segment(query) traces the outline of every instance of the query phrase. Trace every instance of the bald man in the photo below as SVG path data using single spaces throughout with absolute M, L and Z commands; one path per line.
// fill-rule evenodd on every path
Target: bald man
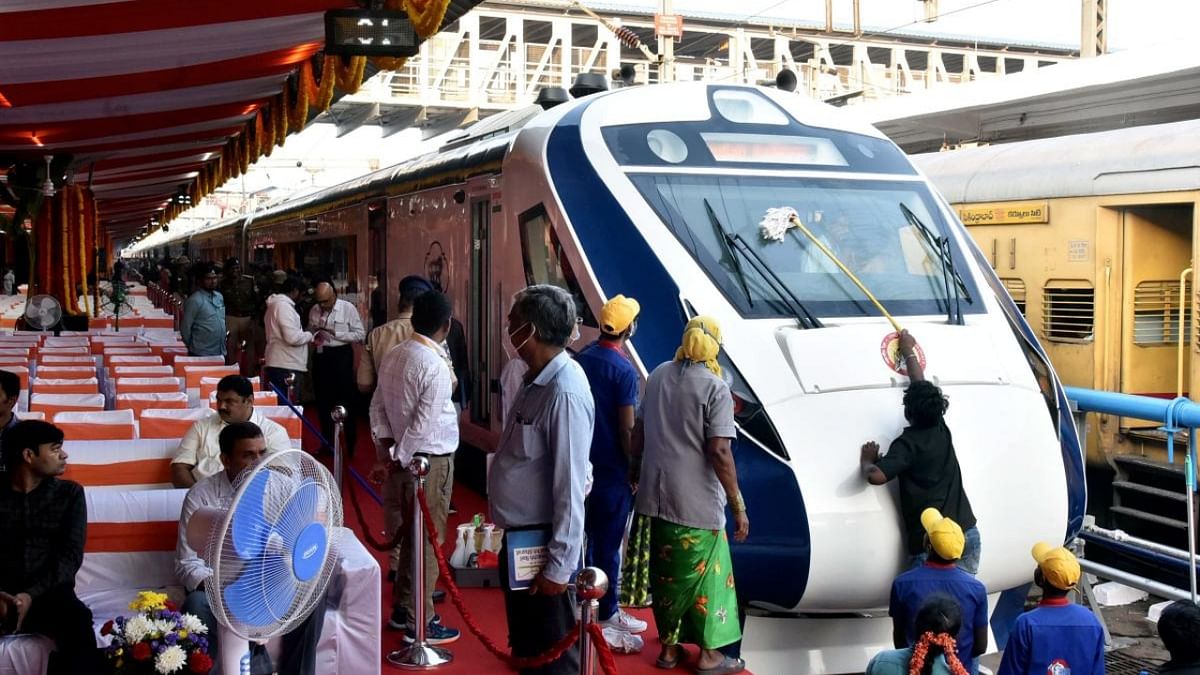
M 332 444 L 334 426 L 329 414 L 336 405 L 344 406 L 348 414 L 345 422 L 346 456 L 353 456 L 356 438 L 356 400 L 358 395 L 355 379 L 353 344 L 363 342 L 366 334 L 361 316 L 354 305 L 338 298 L 335 288 L 328 280 L 318 282 L 313 293 L 315 304 L 309 312 L 309 330 L 314 336 L 314 348 L 312 379 L 320 421 L 325 436 Z

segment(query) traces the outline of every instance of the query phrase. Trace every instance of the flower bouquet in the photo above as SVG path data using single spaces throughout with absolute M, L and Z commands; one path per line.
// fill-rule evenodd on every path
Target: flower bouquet
M 207 626 L 196 616 L 179 612 L 164 594 L 143 590 L 128 607 L 136 613 L 129 617 L 118 617 L 102 626 L 101 634 L 112 639 L 105 652 L 113 673 L 123 675 L 186 673 L 202 674 L 208 672 L 214 665 L 208 653 Z

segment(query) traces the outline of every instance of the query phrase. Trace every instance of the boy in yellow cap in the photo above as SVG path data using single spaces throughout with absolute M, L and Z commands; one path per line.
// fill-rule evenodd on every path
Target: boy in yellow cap
M 921 514 L 920 519 L 924 531 L 923 540 L 926 556 L 924 563 L 901 574 L 893 582 L 888 612 L 893 621 L 893 642 L 897 649 L 914 646 L 921 636 L 916 633 L 915 624 L 919 610 L 930 598 L 941 595 L 950 596 L 961 610 L 962 620 L 956 636 L 956 649 L 959 660 L 968 671 L 976 672 L 975 658 L 986 651 L 988 620 L 987 592 L 983 584 L 972 575 L 958 567 L 957 563 L 965 548 L 966 540 L 962 527 L 952 519 L 944 516 L 935 508 L 926 508 Z
M 635 331 L 640 308 L 637 300 L 617 294 L 603 305 L 598 316 L 601 333 L 599 339 L 579 352 L 575 357 L 588 379 L 595 406 L 595 419 L 590 454 L 594 482 L 586 504 L 585 531 L 587 538 L 586 563 L 603 569 L 612 582 L 599 604 L 599 618 L 611 646 L 621 651 L 639 651 L 641 641 L 624 638 L 619 633 L 637 634 L 646 630 L 649 624 L 619 609 L 617 602 L 617 586 L 625 528 L 633 505 L 633 493 L 630 478 L 630 444 L 638 398 L 639 376 L 624 352 L 625 344 Z
M 1075 587 L 1081 575 L 1080 563 L 1067 548 L 1040 542 L 1033 547 L 1032 554 L 1038 566 L 1034 573 L 1034 581 L 1044 592 L 1039 607 L 1018 617 L 1005 648 L 998 675 L 1101 675 L 1105 672 L 1103 628 L 1092 612 L 1071 602 L 1068 595 Z

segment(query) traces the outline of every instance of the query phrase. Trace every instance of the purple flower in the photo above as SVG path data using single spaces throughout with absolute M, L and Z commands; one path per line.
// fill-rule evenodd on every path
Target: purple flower
M 170 633 L 164 636 L 164 640 L 167 645 L 174 645 L 178 641 L 178 637 L 175 633 Z

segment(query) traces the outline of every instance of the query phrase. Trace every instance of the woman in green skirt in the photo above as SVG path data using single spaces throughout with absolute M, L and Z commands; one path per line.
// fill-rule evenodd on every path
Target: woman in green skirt
M 732 398 L 716 359 L 720 349 L 720 327 L 713 318 L 702 316 L 689 321 L 674 360 L 656 367 L 647 380 L 644 400 L 635 432 L 634 451 L 641 457 L 635 510 L 650 519 L 649 578 L 654 615 L 662 648 L 656 664 L 662 668 L 675 668 L 686 656 L 681 644 L 696 644 L 702 649 L 696 668 L 701 675 L 722 675 L 744 671 L 745 663 L 718 650 L 741 639 L 737 598 L 725 525 L 725 507 L 728 502 L 735 519 L 735 540 L 744 541 L 749 531 L 749 522 L 739 488 L 730 444 L 735 435 Z

